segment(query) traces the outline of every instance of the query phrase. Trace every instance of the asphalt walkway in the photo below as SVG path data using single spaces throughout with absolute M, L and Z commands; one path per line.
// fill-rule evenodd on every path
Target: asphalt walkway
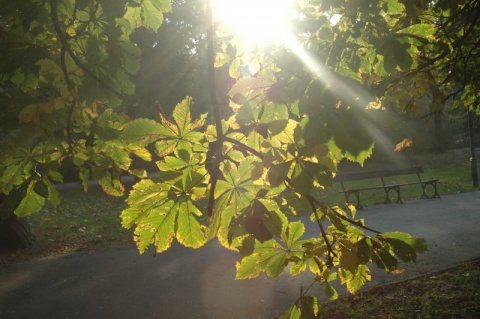
M 121 249 L 87 253 L 78 253 L 57 257 L 51 257 L 19 264 L 0 265 L 0 319 L 19 318 L 204 318 L 208 319 L 243 318 L 272 318 L 292 304 L 298 295 L 300 285 L 309 286 L 312 281 L 310 275 L 291 277 L 285 274 L 274 280 L 263 277 L 253 280 L 234 281 L 235 266 L 238 256 L 220 247 L 217 242 L 212 242 L 202 249 L 192 250 L 178 246 L 155 257 L 151 254 L 139 255 L 133 245 Z M 373 281 L 367 286 L 378 285 L 403 280 L 480 257 L 480 191 L 444 196 L 438 199 L 408 201 L 401 205 L 383 205 L 367 207 L 358 214 L 366 220 L 368 226 L 384 231 L 404 231 L 427 240 L 430 251 L 419 256 L 417 263 L 402 265 L 406 272 L 400 275 L 389 275 L 373 269 Z M 307 236 L 317 234 L 313 225 L 307 229 Z M 323 296 L 322 287 L 317 286 L 311 292 Z

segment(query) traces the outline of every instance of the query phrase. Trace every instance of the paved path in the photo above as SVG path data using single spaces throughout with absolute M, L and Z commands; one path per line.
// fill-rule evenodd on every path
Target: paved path
M 150 254 L 139 256 L 134 247 L 130 246 L 115 250 L 89 253 L 79 253 L 58 257 L 52 257 L 25 263 L 0 266 L 0 318 L 154 318 L 272 318 L 292 304 L 298 294 L 300 283 L 307 287 L 311 282 L 310 276 L 281 276 L 277 281 L 265 278 L 243 281 L 234 281 L 234 266 L 238 255 L 224 250 L 214 241 L 204 248 L 196 251 L 177 246 L 165 253 L 154 257 Z M 364 218 L 369 226 L 385 231 L 406 231 L 417 237 L 423 237 L 428 241 L 429 251 L 419 257 L 417 263 L 405 265 L 406 272 L 401 275 L 388 275 L 379 271 L 374 271 L 371 286 L 405 279 L 480 257 L 480 191 L 446 196 L 439 199 L 409 201 L 402 205 L 384 205 L 368 207 L 359 213 Z M 312 291 L 322 296 L 321 286 Z M 312 227 L 306 232 L 314 236 L 316 230 Z

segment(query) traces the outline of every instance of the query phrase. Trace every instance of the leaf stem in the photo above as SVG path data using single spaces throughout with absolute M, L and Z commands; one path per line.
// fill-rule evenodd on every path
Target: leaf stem
M 263 154 L 252 148 L 239 141 L 234 139 L 227 136 L 224 136 L 224 141 L 229 142 L 233 144 L 241 151 L 245 151 L 250 153 L 256 156 L 261 159 L 263 159 Z
M 363 224 L 358 221 L 356 221 L 345 216 L 339 213 L 334 209 L 328 206 L 324 205 L 314 198 L 309 195 L 314 202 L 315 203 L 320 206 L 329 210 L 334 213 L 337 217 L 353 225 L 358 227 L 376 234 L 381 234 L 381 232 L 363 225 Z

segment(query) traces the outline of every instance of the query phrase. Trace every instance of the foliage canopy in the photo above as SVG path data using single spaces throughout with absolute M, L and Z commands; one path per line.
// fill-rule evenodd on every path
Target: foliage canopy
M 63 181 L 60 165 L 68 159 L 77 167 L 79 180 L 87 191 L 89 178 L 96 180 L 107 194 L 118 196 L 125 193 L 120 176 L 126 171 L 140 178 L 129 194 L 127 207 L 121 214 L 123 227 L 134 228 L 134 239 L 141 254 L 154 244 L 157 253 L 167 250 L 175 239 L 184 246 L 198 248 L 216 237 L 225 248 L 239 251 L 241 258 L 237 265 L 237 279 L 253 278 L 264 272 L 273 278 L 282 274 L 288 265 L 291 276 L 309 270 L 333 300 L 338 294 L 330 283 L 338 279 L 352 294 L 370 279 L 369 263 L 394 273 L 399 261 L 412 262 L 427 248 L 424 241 L 399 232 L 384 233 L 368 228 L 364 220 L 355 218 L 355 207 L 327 207 L 321 200 L 322 189 L 331 186 L 341 159 L 363 163 L 373 150 L 374 129 L 368 109 L 380 109 L 400 105 L 406 112 L 415 111 L 415 99 L 430 93 L 435 107 L 443 103 L 445 90 L 463 94 L 464 101 L 473 105 L 478 95 L 478 81 L 470 70 L 477 67 L 479 1 L 441 1 L 372 0 L 366 1 L 304 0 L 292 1 L 291 29 L 279 43 L 247 45 L 241 37 L 213 21 L 211 1 L 206 1 L 206 11 L 193 10 L 209 26 L 189 42 L 192 29 L 187 18 L 174 19 L 174 14 L 181 16 L 186 11 L 170 12 L 173 4 L 168 0 L 107 1 L 103 0 L 23 0 L 4 4 L 0 9 L 0 66 L 1 140 L 0 192 L 6 196 L 0 207 L 4 219 L 12 212 L 21 217 L 37 212 L 47 200 L 56 205 L 61 200 L 55 184 Z M 185 36 L 183 54 L 193 57 L 208 48 L 210 101 L 209 114 L 196 115 L 192 97 L 183 97 L 168 117 L 162 112 L 153 118 L 131 118 L 131 109 L 153 101 L 142 100 L 141 90 L 134 85 L 144 54 L 153 47 L 150 35 L 160 31 L 164 22 Z M 318 300 L 304 292 L 282 318 L 311 318 L 318 312 Z M 318 237 L 304 238 L 305 224 L 291 218 L 307 211 L 318 228 Z M 158 176 L 150 180 L 145 171 L 132 165 L 133 158 L 155 162 Z M 191 2 L 177 0 L 174 5 L 186 5 Z

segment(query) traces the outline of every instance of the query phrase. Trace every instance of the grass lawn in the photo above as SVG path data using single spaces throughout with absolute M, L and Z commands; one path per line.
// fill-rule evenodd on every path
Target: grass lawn
M 374 288 L 364 293 L 342 299 L 326 305 L 321 312 L 323 318 L 480 318 L 480 262 L 476 261 L 444 271 L 394 285 Z M 40 257 L 63 254 L 77 251 L 106 249 L 125 244 L 132 244 L 132 231 L 122 229 L 119 214 L 125 206 L 125 197 L 107 197 L 98 187 L 92 187 L 87 194 L 80 190 L 62 191 L 62 204 L 58 207 L 46 206 L 41 212 L 29 217 L 37 240 L 35 247 L 30 249 L 16 252 L 0 252 L 0 263 L 19 262 Z M 379 158 L 367 160 L 364 169 L 351 164 L 341 168 L 347 171 L 353 171 L 361 169 L 369 170 L 405 166 L 423 166 L 425 170 L 423 177 L 427 179 L 439 179 L 438 190 L 441 195 L 473 191 L 468 150 L 458 150 L 439 155 L 408 155 L 396 154 L 389 159 Z M 340 185 L 317 191 L 324 202 L 330 205 L 343 205 L 345 201 L 344 196 L 339 193 Z M 369 206 L 384 202 L 384 194 L 382 190 L 361 193 L 362 205 Z M 422 194 L 419 185 L 402 188 L 402 199 L 407 200 L 417 198 Z

